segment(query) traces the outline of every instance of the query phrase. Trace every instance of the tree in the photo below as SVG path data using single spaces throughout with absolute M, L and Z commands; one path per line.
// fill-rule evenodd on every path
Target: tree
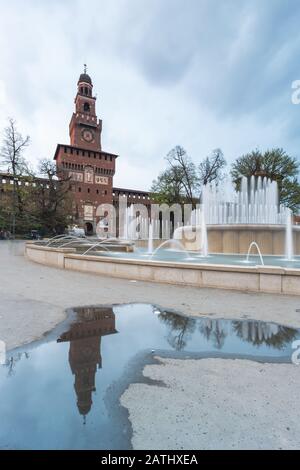
M 9 117 L 9 122 L 4 131 L 4 137 L 2 146 L 0 152 L 1 160 L 1 166 L 5 166 L 8 172 L 13 174 L 13 189 L 12 212 L 12 233 L 15 237 L 16 223 L 16 215 L 22 216 L 24 205 L 22 194 L 23 194 L 22 188 L 19 184 L 19 177 L 25 173 L 28 173 L 28 166 L 23 156 L 23 152 L 28 145 L 30 140 L 29 136 L 23 137 L 18 131 L 16 127 L 16 121 Z
M 181 183 L 185 193 L 185 197 L 188 203 L 192 204 L 194 207 L 195 201 L 195 192 L 199 186 L 199 180 L 196 169 L 195 165 L 187 154 L 183 147 L 179 146 L 175 146 L 167 155 L 166 159 L 170 167 L 173 171 L 177 171 L 177 175 L 181 178 Z
M 266 177 L 278 183 L 280 199 L 280 203 L 286 203 L 291 210 L 296 211 L 300 205 L 300 188 L 298 180 L 299 162 L 294 158 L 288 155 L 283 149 L 277 148 L 265 151 L 264 154 L 258 150 L 253 151 L 240 157 L 233 163 L 231 172 L 232 179 L 237 189 L 239 189 L 242 177 L 261 176 Z
M 170 168 L 160 173 L 157 179 L 153 181 L 151 189 L 152 197 L 157 203 L 161 204 L 165 203 L 171 205 L 175 203 L 184 203 L 184 187 L 182 181 L 182 172 L 177 168 Z
M 167 155 L 166 160 L 168 163 L 168 167 L 165 171 L 161 172 L 157 179 L 153 181 L 151 189 L 153 199 L 159 203 L 165 203 L 170 204 L 177 203 L 181 204 L 188 203 L 194 208 L 200 198 L 202 186 L 213 181 L 219 182 L 224 176 L 223 172 L 226 162 L 221 149 L 214 149 L 211 154 L 202 161 L 197 167 L 181 146 L 176 146 Z
M 168 329 L 166 338 L 171 347 L 178 351 L 184 349 L 187 345 L 187 344 L 195 330 L 196 326 L 196 320 L 187 316 L 183 316 L 176 314 L 172 312 L 165 311 L 158 314 L 158 319 L 166 325 Z
M 300 204 L 300 185 L 297 180 L 296 178 L 291 181 L 289 180 L 285 180 L 282 185 L 281 192 L 281 203 L 285 205 L 290 208 L 292 212 L 296 214 L 299 210 Z
M 224 177 L 224 169 L 226 165 L 226 161 L 222 152 L 221 149 L 216 149 L 211 152 L 211 154 L 204 159 L 199 165 L 198 169 L 199 173 L 199 181 L 201 185 L 207 185 L 213 181 L 217 182 L 221 181 Z
M 41 230 L 47 233 L 51 233 L 62 232 L 69 223 L 72 212 L 71 207 L 71 201 L 69 197 L 70 185 L 70 178 L 61 178 L 58 181 L 55 162 L 45 159 L 40 161 L 38 171 L 41 176 L 46 177 L 45 180 L 40 180 L 35 188 L 35 197 L 36 203 L 35 212 L 35 216 L 39 223 Z

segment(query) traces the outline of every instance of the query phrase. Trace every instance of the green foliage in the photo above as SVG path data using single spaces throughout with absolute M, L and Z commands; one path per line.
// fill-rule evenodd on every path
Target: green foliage
M 42 160 L 39 164 L 39 173 L 43 176 L 47 178 L 47 185 L 38 183 L 34 189 L 34 198 L 36 202 L 33 213 L 40 224 L 42 233 L 45 234 L 62 233 L 66 227 L 70 224 L 71 205 L 70 192 L 69 193 L 70 185 L 69 178 L 57 180 L 56 167 L 54 162 L 50 160 Z
M 55 162 L 48 160 L 41 161 L 39 171 L 43 178 L 39 178 L 30 171 L 28 164 L 23 155 L 23 151 L 29 143 L 29 137 L 23 138 L 21 134 L 17 131 L 15 121 L 9 118 L 9 123 L 4 132 L 4 137 L 0 155 L 0 162 L 4 168 L 10 172 L 12 184 L 6 185 L 5 192 L 0 192 L 0 227 L 11 232 L 13 236 L 16 234 L 21 235 L 29 234 L 30 230 L 38 230 L 43 234 L 61 233 L 70 222 L 71 204 L 69 193 L 70 185 L 69 180 L 57 179 Z
M 237 189 L 240 189 L 241 177 L 262 176 L 267 177 L 273 181 L 277 181 L 279 189 L 280 203 L 286 204 L 289 208 L 295 212 L 299 211 L 300 203 L 300 188 L 298 180 L 299 162 L 294 158 L 288 155 L 283 149 L 277 148 L 265 151 L 264 154 L 258 150 L 253 151 L 238 158 L 232 165 L 231 174 L 232 179 Z
M 151 196 L 153 200 L 159 204 L 165 203 L 171 205 L 175 203 L 183 203 L 185 195 L 184 188 L 182 181 L 182 171 L 178 168 L 170 168 L 162 172 L 161 172 L 157 179 L 153 181 L 151 189 Z
M 289 207 L 296 215 L 299 211 L 300 207 L 300 186 L 297 180 L 298 179 L 295 179 L 291 181 L 287 179 L 282 182 L 281 193 L 281 203 Z

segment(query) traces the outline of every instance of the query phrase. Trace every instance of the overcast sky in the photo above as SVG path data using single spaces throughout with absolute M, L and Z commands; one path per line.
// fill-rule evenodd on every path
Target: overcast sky
M 73 111 L 77 80 L 86 61 L 97 96 L 97 112 L 103 123 L 102 141 L 104 150 L 119 154 L 114 185 L 148 190 L 152 181 L 165 166 L 164 156 L 176 144 L 182 145 L 197 163 L 214 148 L 221 148 L 229 162 L 240 155 L 257 147 L 261 149 L 277 146 L 283 147 L 294 156 L 300 157 L 300 107 L 291 103 L 291 83 L 300 78 L 300 0 L 25 0 L 0 0 L 0 128 L 4 127 L 8 116 L 15 117 L 20 132 L 31 135 L 31 145 L 26 155 L 35 165 L 39 158 L 52 158 L 57 143 L 69 143 L 68 126 Z

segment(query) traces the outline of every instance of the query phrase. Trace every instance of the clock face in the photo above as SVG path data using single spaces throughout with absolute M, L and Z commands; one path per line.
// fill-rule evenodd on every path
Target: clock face
M 94 135 L 92 130 L 88 129 L 83 129 L 82 131 L 82 135 L 83 139 L 87 142 L 92 142 L 94 139 Z

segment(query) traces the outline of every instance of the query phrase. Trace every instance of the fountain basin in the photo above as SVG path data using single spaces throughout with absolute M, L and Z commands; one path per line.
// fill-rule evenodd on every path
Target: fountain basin
M 258 244 L 263 255 L 280 255 L 285 252 L 285 243 L 286 229 L 285 225 L 249 224 L 227 224 L 221 225 L 218 224 L 214 225 L 207 225 L 207 233 L 209 253 L 220 253 L 229 254 L 233 253 L 242 254 L 247 254 L 250 243 L 254 241 Z M 201 251 L 202 242 L 201 237 L 201 226 L 192 227 L 186 226 L 175 229 L 174 238 L 180 240 L 186 250 Z M 293 230 L 294 251 L 295 255 L 300 255 L 300 226 L 294 225 Z
M 30 243 L 26 245 L 26 255 L 30 260 L 43 264 L 60 268 L 132 280 L 159 282 L 184 286 L 221 288 L 241 291 L 283 294 L 300 295 L 300 258 L 294 263 L 286 263 L 282 257 L 265 257 L 265 266 L 259 266 L 257 257 L 251 256 L 251 265 L 244 263 L 245 258 L 240 256 L 215 255 L 204 258 L 195 256 L 190 259 L 177 252 L 167 250 L 168 260 L 165 252 L 161 253 L 160 258 L 151 260 L 147 259 L 146 253 L 101 253 L 90 255 L 82 255 L 63 248 L 60 251 L 36 244 Z M 277 262 L 282 264 L 268 265 L 272 262 Z

